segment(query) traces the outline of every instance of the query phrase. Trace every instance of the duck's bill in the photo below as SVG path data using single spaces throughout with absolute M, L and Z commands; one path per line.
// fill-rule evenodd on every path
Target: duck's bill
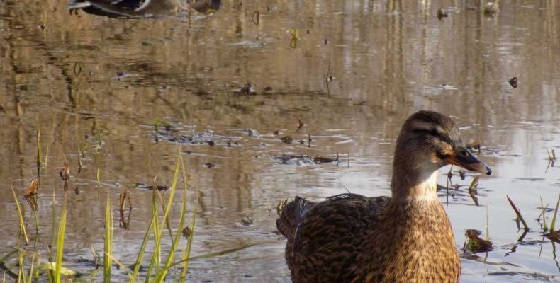
M 470 171 L 473 171 L 489 175 L 492 173 L 491 168 L 481 161 L 468 150 L 463 148 L 464 149 L 457 150 L 455 154 L 449 157 L 448 157 L 447 161 L 451 164 L 462 167 Z

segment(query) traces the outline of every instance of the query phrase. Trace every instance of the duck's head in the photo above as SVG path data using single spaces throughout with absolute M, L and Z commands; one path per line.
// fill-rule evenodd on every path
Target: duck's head
M 392 190 L 394 198 L 409 199 L 437 199 L 436 193 L 438 168 L 450 164 L 457 165 L 470 171 L 474 171 L 490 175 L 492 170 L 469 151 L 460 137 L 458 129 L 452 119 L 442 114 L 432 111 L 418 111 L 409 117 L 404 124 L 397 140 L 393 168 Z

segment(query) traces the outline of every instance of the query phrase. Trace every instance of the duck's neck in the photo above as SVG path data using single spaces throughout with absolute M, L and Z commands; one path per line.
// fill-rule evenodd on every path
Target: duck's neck
M 437 184 L 438 170 L 433 168 L 414 167 L 410 165 L 408 166 L 400 166 L 400 164 L 395 164 L 393 174 L 391 186 L 393 201 L 399 202 L 422 201 L 437 201 Z

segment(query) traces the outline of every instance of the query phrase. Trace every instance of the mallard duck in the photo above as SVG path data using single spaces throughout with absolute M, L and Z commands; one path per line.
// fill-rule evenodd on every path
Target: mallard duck
M 180 4 L 180 0 L 69 0 L 68 7 L 71 12 L 81 8 L 85 12 L 96 15 L 117 18 L 127 18 L 150 17 L 168 14 L 172 11 L 176 10 Z M 187 0 L 190 7 L 199 12 L 206 13 L 211 10 L 215 11 L 219 9 L 222 0 Z
M 460 274 L 460 262 L 452 229 L 446 213 L 436 194 L 438 169 L 451 163 L 471 171 L 491 174 L 491 169 L 478 159 L 466 148 L 452 119 L 437 112 L 419 111 L 410 116 L 405 122 L 398 137 L 394 157 L 391 187 L 392 197 L 369 197 L 348 193 L 330 197 L 321 202 L 311 202 L 299 197 L 280 208 L 276 226 L 287 239 L 285 254 L 293 282 L 457 282 Z

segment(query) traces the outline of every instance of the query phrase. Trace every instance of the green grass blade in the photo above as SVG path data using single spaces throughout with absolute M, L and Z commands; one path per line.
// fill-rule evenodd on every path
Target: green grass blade
M 180 219 L 176 234 L 173 240 L 171 248 L 169 252 L 168 257 L 164 266 L 158 273 L 156 276 L 155 282 L 163 282 L 171 265 L 173 261 L 174 255 L 177 249 L 179 243 L 183 228 L 186 211 L 186 203 L 187 199 L 186 188 L 183 195 L 183 200 Z
M 61 216 L 60 217 L 58 230 L 57 241 L 56 265 L 55 274 L 55 283 L 61 283 L 61 276 L 62 260 L 64 243 L 67 212 L 66 203 L 66 197 L 65 197 L 62 208 Z
M 129 278 L 129 282 L 131 283 L 136 282 L 136 280 L 141 264 L 145 251 L 149 236 L 153 229 L 154 223 L 154 221 L 153 216 L 149 226 L 146 232 L 138 254 L 137 259 L 134 265 L 134 269 L 132 274 Z
M 152 201 L 152 218 L 153 222 L 154 242 L 154 249 L 148 270 L 146 275 L 145 282 L 148 283 L 152 272 L 155 268 L 156 270 L 159 263 L 159 250 L 160 238 L 158 234 L 159 228 L 159 216 L 157 204 L 158 194 L 157 190 L 154 186 L 153 190 Z
M 104 283 L 110 283 L 111 281 L 112 257 L 111 258 L 112 252 L 113 223 L 110 194 L 108 191 L 107 195 L 107 199 L 105 213 L 105 229 L 104 252 Z
M 15 201 L 19 220 L 20 231 L 21 231 L 24 237 L 25 243 L 28 244 L 29 240 L 27 234 L 23 217 L 22 211 L 18 201 L 16 193 L 13 187 L 11 188 L 12 190 L 13 196 Z
M 57 225 L 56 218 L 57 213 L 56 212 L 56 192 L 54 188 L 53 189 L 52 195 L 51 210 L 51 216 L 52 220 L 51 227 L 51 247 L 57 246 L 56 245 L 56 237 L 55 233 Z M 54 282 L 55 280 L 55 275 L 53 270 L 49 270 L 48 275 L 49 273 L 49 282 Z M 52 249 L 49 249 L 48 261 L 53 263 L 53 256 Z
M 160 254 L 161 240 L 163 232 L 164 225 L 158 226 L 160 225 L 155 225 L 154 227 L 155 245 L 154 252 L 148 271 L 145 282 L 149 282 L 151 272 L 155 270 L 156 275 L 159 271 L 160 267 Z M 171 209 L 173 202 L 179 177 L 180 159 L 181 158 L 177 158 L 172 184 L 170 190 L 170 192 L 163 216 L 162 223 L 166 223 L 168 220 L 169 213 Z M 157 194 L 157 191 L 154 187 L 154 194 Z M 157 210 L 157 206 L 153 208 Z
M 196 205 L 195 205 L 193 210 L 191 220 L 191 224 L 189 228 L 190 230 L 190 235 L 188 235 L 187 244 L 185 248 L 182 253 L 182 268 L 180 276 L 178 282 L 186 282 L 186 276 L 188 269 L 191 250 L 195 232 L 196 214 L 197 213 L 196 209 Z M 184 187 L 185 193 L 188 189 L 188 184 L 190 181 L 190 179 L 186 172 L 186 170 L 183 158 L 180 155 L 181 161 L 181 168 L 183 173 Z M 196 204 L 198 198 L 197 196 L 197 192 L 195 192 L 195 198 L 193 203 Z
M 42 156 L 41 145 L 41 141 L 40 136 L 41 136 L 39 127 L 38 126 L 37 133 L 37 154 L 36 158 L 37 158 L 36 162 L 37 170 L 37 177 L 39 181 L 38 184 L 38 189 L 40 189 L 41 171 L 41 164 Z
M 29 283 L 32 283 L 33 279 L 34 266 L 36 254 L 33 254 L 31 260 L 31 262 L 28 274 L 28 280 L 25 282 Z
M 178 185 L 180 162 L 181 158 L 178 158 L 176 162 L 176 167 L 175 169 L 169 197 L 167 203 L 164 213 L 163 219 L 165 224 L 168 219 L 169 213 L 173 204 L 174 196 L 176 191 L 177 183 Z M 160 236 L 162 233 L 162 231 L 160 231 Z

